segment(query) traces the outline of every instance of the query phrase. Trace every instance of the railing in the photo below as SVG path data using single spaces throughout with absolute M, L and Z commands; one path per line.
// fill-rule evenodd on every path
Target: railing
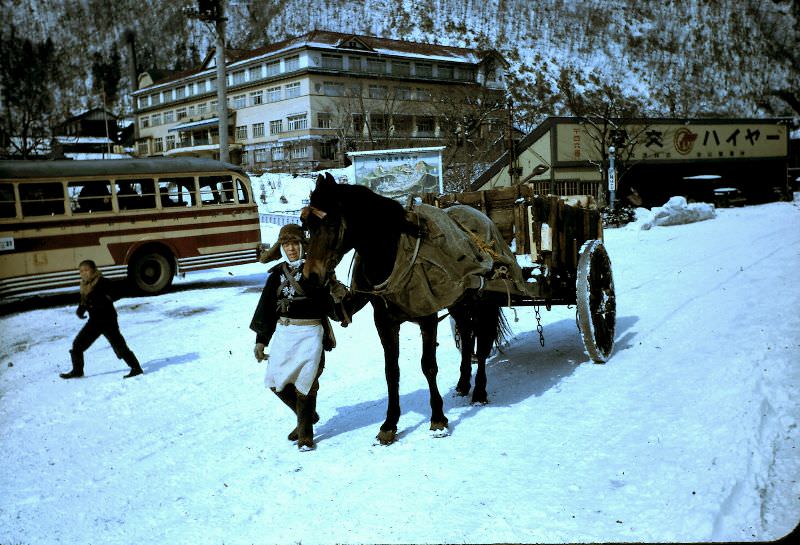
M 273 224 L 282 226 L 288 224 L 296 223 L 299 224 L 300 222 L 300 218 L 299 214 L 295 215 L 285 214 L 259 214 L 260 222 L 265 223 Z

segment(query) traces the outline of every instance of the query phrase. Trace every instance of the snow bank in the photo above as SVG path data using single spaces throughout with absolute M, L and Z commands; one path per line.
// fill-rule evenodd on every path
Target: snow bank
M 707 203 L 688 203 L 684 197 L 680 196 L 674 196 L 662 207 L 655 207 L 646 215 L 647 209 L 641 208 L 637 209 L 636 214 L 636 223 L 641 229 L 648 230 L 654 226 L 666 226 L 687 224 L 714 218 L 716 214 L 714 206 Z

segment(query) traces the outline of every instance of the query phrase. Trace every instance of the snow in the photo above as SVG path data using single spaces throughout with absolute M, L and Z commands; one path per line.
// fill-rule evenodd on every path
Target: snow
M 646 230 L 651 228 L 655 225 L 660 226 L 680 225 L 714 218 L 716 214 L 715 207 L 709 203 L 699 202 L 687 203 L 686 197 L 680 196 L 676 196 L 669 199 L 667 203 L 662 207 L 654 207 L 649 211 L 641 208 L 637 209 L 636 217 L 637 223 L 641 222 L 640 227 Z
M 5 459 L 0 478 L 0 542 L 86 544 L 603 542 L 772 541 L 792 531 L 800 517 L 800 442 L 799 293 L 794 283 L 800 266 L 800 200 L 785 202 L 718 210 L 712 220 L 642 230 L 638 223 L 605 232 L 605 242 L 612 261 L 618 308 L 616 348 L 606 365 L 591 364 L 581 344 L 573 308 L 540 309 L 546 346 L 540 347 L 533 307 L 506 310 L 514 336 L 487 365 L 490 404 L 475 406 L 454 394 L 459 362 L 448 319 L 439 323 L 438 378 L 451 428 L 449 437 L 431 438 L 427 387 L 419 367 L 420 333 L 411 323 L 401 327 L 401 416 L 398 442 L 388 447 L 376 445 L 375 435 L 385 415 L 386 395 L 382 352 L 368 307 L 346 329 L 336 325 L 337 348 L 327 356 L 319 397 L 315 451 L 301 452 L 286 438 L 295 418 L 263 385 L 264 366 L 253 359 L 254 334 L 247 327 L 265 278 L 266 265 L 254 264 L 190 274 L 165 295 L 119 300 L 120 328 L 145 369 L 144 376 L 122 381 L 126 368 L 102 338 L 86 353 L 86 379 L 63 381 L 56 374 L 69 368 L 69 346 L 81 323 L 62 294 L 0 307 L 0 447 Z M 307 194 L 306 178 L 274 178 L 273 194 Z M 336 276 L 347 279 L 351 256 L 345 257 Z M 264 226 L 265 240 L 274 240 L 278 228 Z

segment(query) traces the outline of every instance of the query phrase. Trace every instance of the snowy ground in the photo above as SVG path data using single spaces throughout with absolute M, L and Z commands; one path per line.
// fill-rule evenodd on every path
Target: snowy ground
M 478 407 L 453 394 L 459 366 L 447 319 L 440 324 L 439 373 L 451 435 L 438 440 L 429 436 L 427 389 L 419 367 L 419 331 L 407 323 L 401 330 L 401 417 L 398 443 L 385 448 L 374 443 L 387 406 L 382 354 L 369 309 L 359 312 L 350 328 L 336 330 L 339 347 L 329 355 L 321 383 L 316 451 L 302 453 L 284 437 L 294 425 L 293 415 L 262 385 L 263 366 L 252 358 L 254 335 L 247 327 L 265 277 L 264 264 L 200 272 L 177 281 L 173 291 L 162 296 L 124 299 L 117 303 L 123 333 L 143 364 L 145 376 L 122 381 L 125 368 L 102 339 L 87 352 L 87 378 L 63 382 L 56 374 L 69 368 L 68 349 L 81 324 L 65 296 L 51 296 L 24 306 L 0 305 L 0 543 L 49 544 L 395 543 L 760 541 L 781 538 L 800 521 L 800 395 L 799 340 L 800 202 L 718 210 L 716 219 L 642 231 L 638 225 L 605 231 L 619 302 L 615 353 L 606 365 L 590 364 L 581 345 L 573 308 L 541 309 L 546 345 L 540 348 L 532 308 L 506 311 L 516 336 L 488 366 L 490 404 Z

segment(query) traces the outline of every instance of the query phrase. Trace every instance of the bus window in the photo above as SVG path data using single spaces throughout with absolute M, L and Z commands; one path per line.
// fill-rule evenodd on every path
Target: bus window
M 23 216 L 30 216 L 61 215 L 65 214 L 64 199 L 64 189 L 61 182 L 48 182 L 44 183 L 20 183 L 19 190 Z
M 89 180 L 91 181 L 71 182 L 68 183 L 68 193 L 73 214 L 80 214 L 105 211 L 109 211 L 112 209 L 110 183 L 108 180 Z
M 116 181 L 116 192 L 119 210 L 130 210 L 154 207 L 155 199 L 151 199 L 152 205 L 146 206 L 146 200 L 142 195 L 142 191 L 143 187 L 147 187 L 154 188 L 153 180 L 122 179 Z M 154 193 L 154 189 L 150 191 Z
M 231 175 L 220 175 L 218 176 L 207 176 L 199 178 L 200 186 L 200 196 L 203 205 L 219 204 L 226 203 L 233 203 L 233 184 Z
M 0 183 L 0 217 L 5 218 L 12 218 L 16 216 L 15 202 L 15 198 L 12 184 L 8 183 Z
M 194 177 L 183 177 L 181 178 L 161 178 L 159 181 L 159 192 L 162 208 L 173 207 L 181 207 L 196 206 L 196 200 L 194 186 Z
M 237 178 L 236 182 L 238 203 L 243 204 L 250 202 L 246 186 L 242 181 L 242 180 Z

